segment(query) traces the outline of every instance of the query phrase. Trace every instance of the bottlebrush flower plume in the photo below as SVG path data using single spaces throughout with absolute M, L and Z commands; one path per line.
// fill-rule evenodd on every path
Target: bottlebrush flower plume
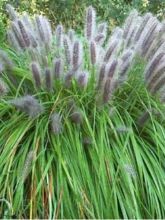
M 134 21 L 134 19 L 135 21 L 138 15 L 138 12 L 136 10 L 132 10 L 126 20 L 124 24 L 124 28 L 123 37 L 125 40 L 130 32 L 130 29 L 132 24 Z
M 78 78 L 77 82 L 78 80 L 78 86 L 79 84 L 80 88 L 85 88 L 87 86 L 88 82 L 88 72 L 84 72 L 86 71 L 79 73 Z
M 75 36 L 75 31 L 73 29 L 69 29 L 68 34 L 68 36 L 71 42 L 71 45 L 74 41 L 74 36 L 75 38 L 74 34 Z
M 42 16 L 41 15 L 36 15 L 35 20 L 38 32 L 38 36 L 40 37 L 41 42 L 44 42 L 42 43 L 46 42 L 46 37 L 44 31 L 45 26 L 44 28 L 43 23 Z
M 27 155 L 23 168 L 21 178 L 22 181 L 24 182 L 28 176 L 30 172 L 30 169 L 32 165 L 34 159 L 35 153 L 32 149 Z
M 61 76 L 63 71 L 63 63 L 61 58 L 56 58 L 54 59 L 53 70 L 53 75 L 55 79 L 60 79 Z
M 51 72 L 49 68 L 46 68 L 45 71 L 45 84 L 48 91 L 51 91 L 52 89 L 52 77 Z
M 14 8 L 9 4 L 6 5 L 6 9 L 8 13 L 8 14 L 10 17 L 10 19 L 14 21 L 15 20 L 19 17 L 18 16 Z
M 24 25 L 21 20 L 16 21 L 18 22 L 18 24 L 20 31 L 22 35 L 22 37 L 27 48 L 28 47 L 30 46 L 30 40 L 27 32 L 25 27 L 24 26 Z
M 105 54 L 104 58 L 104 62 L 108 62 L 113 55 L 117 52 L 119 45 L 119 41 L 116 39 L 113 40 L 113 41 L 109 43 L 108 48 Z
M 64 48 L 65 52 L 65 57 L 68 65 L 70 65 L 72 62 L 72 47 L 69 37 L 68 38 L 65 34 L 63 41 Z
M 34 62 L 32 63 L 31 64 L 31 69 L 33 76 L 36 87 L 39 88 L 41 85 L 41 77 L 40 68 L 38 64 L 39 63 Z
M 64 33 L 63 26 L 62 25 L 58 25 L 56 28 L 55 34 L 56 38 L 56 45 L 57 47 L 61 47 L 63 44 L 63 31 Z
M 158 66 L 165 55 L 165 54 L 164 52 L 160 52 L 159 54 L 158 52 L 148 64 L 146 68 L 145 72 L 144 76 L 145 74 L 145 80 L 147 81 L 149 78 L 154 72 Z
M 96 64 L 97 60 L 97 51 L 98 53 L 96 43 L 93 41 L 91 41 L 90 44 L 90 52 L 91 64 L 94 65 Z
M 63 128 L 61 120 L 61 117 L 59 113 L 53 113 L 51 117 L 51 129 L 53 133 L 57 135 L 61 133 Z
M 101 89 L 102 85 L 103 85 L 106 74 L 106 63 L 103 63 L 100 68 L 99 75 L 98 83 L 97 88 L 100 89 Z
M 22 36 L 20 32 L 19 31 L 18 27 L 17 26 L 13 21 L 11 25 L 12 26 L 12 30 L 14 34 L 16 39 L 17 39 L 18 45 L 19 43 L 20 48 L 24 49 L 26 46 L 26 45 Z
M 15 107 L 23 112 L 24 112 L 31 117 L 32 117 L 32 118 L 37 116 L 42 113 L 43 109 L 42 105 L 32 96 L 28 95 L 25 96 L 11 100 L 10 102 L 9 100 L 9 103 L 15 106 Z
M 4 65 L 6 69 L 8 69 L 12 70 L 14 66 L 13 62 L 11 60 L 8 56 L 7 53 L 2 50 L 0 50 L 0 59 L 3 64 L 3 67 Z
M 73 71 L 77 71 L 82 63 L 83 55 L 82 45 L 81 45 L 80 41 L 76 40 L 73 45 L 72 57 L 72 61 Z
M 1 79 L 0 80 L 0 96 L 3 96 L 7 94 L 8 90 L 8 88 L 5 82 Z
M 98 34 L 102 34 L 106 35 L 107 33 L 107 23 L 106 22 L 102 22 L 104 23 L 100 23 L 98 26 L 97 31 Z
M 85 35 L 88 41 L 89 39 L 89 41 L 92 40 L 95 34 L 96 28 L 96 14 L 94 8 L 91 6 L 90 5 L 87 9 L 86 16 L 85 31 Z

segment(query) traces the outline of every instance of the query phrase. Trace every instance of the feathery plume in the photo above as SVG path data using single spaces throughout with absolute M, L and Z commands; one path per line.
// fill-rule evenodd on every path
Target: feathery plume
M 3 52 L 5 51 L 0 50 L 0 58 L 3 64 L 6 68 L 7 69 L 8 69 L 12 70 L 14 66 L 12 62 L 8 56 L 7 53 Z
M 82 112 L 77 108 L 78 109 L 76 109 L 71 113 L 70 118 L 73 123 L 78 124 L 82 124 L 83 120 Z
M 6 7 L 6 9 L 11 20 L 13 20 L 13 21 L 17 19 L 18 17 L 18 16 L 14 8 L 9 4 L 7 4 Z
M 44 42 L 45 44 L 46 40 L 44 30 L 42 16 L 40 15 L 36 15 L 35 17 L 35 21 L 37 26 L 38 32 L 41 42 Z
M 155 94 L 156 93 L 165 86 L 165 75 L 163 74 L 152 86 L 150 90 L 151 94 Z
M 118 27 L 116 27 L 112 32 L 112 34 L 110 38 L 109 42 L 113 41 L 115 39 L 122 39 L 123 35 L 123 31 L 122 28 Z
M 71 83 L 74 75 L 73 70 L 69 70 L 66 75 L 65 78 L 65 87 L 68 88 L 71 86 Z
M 12 29 L 16 39 L 17 39 L 17 41 L 21 49 L 22 47 L 22 49 L 26 48 L 26 46 L 23 38 L 19 31 L 18 27 L 17 26 L 13 21 L 11 25 L 12 27 Z
M 132 177 L 135 178 L 137 174 L 133 166 L 129 164 L 125 164 L 124 167 L 125 171 Z
M 53 71 L 53 75 L 55 79 L 59 79 L 63 71 L 63 66 L 62 59 L 60 58 L 55 58 L 54 60 Z
M 127 38 L 129 31 L 130 33 L 130 28 L 132 24 L 133 21 L 137 18 L 138 14 L 138 13 L 135 9 L 131 11 L 125 22 L 124 27 L 123 38 L 126 39 Z
M 30 172 L 31 167 L 34 159 L 35 153 L 32 149 L 27 155 L 23 168 L 21 178 L 23 183 L 25 181 L 28 176 Z
M 61 121 L 61 117 L 59 113 L 53 113 L 51 117 L 51 129 L 53 133 L 57 135 L 61 133 L 62 131 L 63 126 L 62 125 Z
M 117 50 L 119 45 L 119 41 L 116 39 L 111 42 L 110 43 L 104 57 L 104 62 L 108 62 L 112 56 L 112 55 L 116 53 Z
M 82 72 L 78 75 L 78 79 L 77 82 L 78 80 L 78 84 L 81 88 L 85 88 L 87 86 L 88 82 L 88 72 Z
M 140 127 L 144 127 L 144 126 L 149 119 L 150 117 L 150 110 L 146 110 L 148 111 L 144 111 L 140 117 L 138 118 L 137 123 Z
M 72 62 L 73 67 L 73 71 L 77 71 L 82 63 L 82 58 L 83 54 L 82 56 L 83 50 L 82 52 L 82 47 L 81 43 L 77 40 L 76 40 L 73 45 L 73 51 L 72 60 L 73 64 Z
M 87 39 L 88 41 L 89 39 L 89 41 L 93 39 L 95 33 L 96 23 L 96 14 L 94 8 L 91 6 L 90 5 L 87 9 L 86 16 L 85 35 Z
M 147 82 L 147 87 L 150 91 L 151 90 L 155 82 L 157 82 L 161 76 L 165 73 L 165 60 L 162 60 L 162 61 L 156 70 L 152 75 L 149 79 L 148 77 L 146 84 Z
M 105 78 L 106 72 L 106 63 L 103 63 L 101 66 L 99 73 L 99 76 L 97 88 L 100 89 L 101 89 L 102 86 Z
M 141 48 L 143 57 L 145 55 L 147 55 L 145 54 L 149 51 L 150 47 L 152 44 L 154 40 L 154 39 L 157 35 L 158 32 L 159 34 L 160 27 L 159 23 L 155 18 L 155 21 L 153 21 L 151 26 L 144 38 L 141 44 L 142 45 Z
M 108 23 L 104 22 L 99 24 L 97 29 L 97 33 L 100 34 L 106 35 L 107 31 L 107 24 Z
M 111 63 L 107 66 L 107 76 L 111 78 L 113 77 L 117 68 L 118 62 L 116 59 L 113 59 Z
M 27 32 L 24 26 L 24 25 L 21 20 L 18 20 L 17 22 L 21 33 L 22 35 L 22 37 L 25 43 L 26 47 L 29 47 L 30 45 L 30 40 Z
M 49 68 L 46 68 L 45 71 L 45 84 L 48 91 L 51 91 L 52 89 L 52 81 L 51 72 Z
M 11 30 L 7 30 L 7 39 L 11 47 L 13 47 L 16 51 L 20 51 L 21 49 L 15 37 L 15 36 Z
M 39 45 L 38 44 L 34 36 L 30 33 L 28 33 L 29 35 L 29 37 L 32 47 L 35 48 Z
M 91 64 L 94 65 L 96 64 L 97 60 L 97 47 L 94 41 L 91 41 L 90 44 L 90 52 Z
M 126 133 L 131 131 L 131 128 L 130 127 L 122 126 L 120 127 L 116 127 L 115 130 L 119 133 Z
M 120 63 L 118 71 L 119 81 L 120 84 L 124 82 L 126 80 L 126 76 L 129 69 L 131 65 L 132 61 L 134 57 L 134 51 L 130 49 L 128 49 L 124 51 L 122 55 L 119 63 Z
M 141 19 L 142 20 L 140 16 L 139 16 L 135 19 L 137 20 L 133 20 L 129 29 L 129 31 L 125 40 L 125 45 L 126 47 L 130 47 L 134 42 L 135 44 L 134 39 L 136 34 L 139 27 L 141 23 Z
M 101 33 L 99 33 L 99 35 L 98 33 L 94 39 L 95 43 L 99 45 L 102 45 L 104 43 L 105 39 L 105 35 Z
M 159 65 L 162 59 L 164 58 L 165 54 L 164 52 L 160 52 L 159 54 L 158 52 L 148 64 L 146 68 L 145 72 L 144 76 L 145 74 L 145 79 L 147 82 L 147 80 L 154 72 Z
M 93 142 L 91 137 L 85 136 L 87 137 L 83 137 L 83 144 L 84 146 L 88 146 L 92 144 Z
M 50 23 L 47 19 L 46 17 L 42 17 L 42 23 L 44 24 L 42 24 L 44 28 L 43 28 L 45 37 L 45 41 L 47 44 L 51 44 L 50 43 L 52 39 L 52 31 Z
M 55 34 L 56 36 L 56 45 L 57 47 L 61 47 L 62 46 L 63 36 L 63 31 L 64 33 L 63 26 L 62 25 L 58 25 L 56 28 Z
M 25 12 L 24 12 L 21 18 L 21 19 L 28 31 L 29 33 L 29 31 L 31 32 L 35 31 L 32 29 L 34 29 L 30 16 Z
M 38 102 L 33 96 L 27 95 L 25 96 L 11 100 L 10 102 L 9 100 L 9 103 L 15 106 L 15 107 L 23 112 L 24 112 L 31 117 L 32 117 L 32 118 L 37 116 L 42 113 L 43 109 L 42 105 L 38 103 Z
M 111 85 L 112 79 L 109 77 L 108 77 L 105 82 L 104 86 L 103 95 L 103 103 L 106 104 L 109 100 L 112 94 Z
M 41 85 L 41 78 L 40 69 L 38 63 L 34 62 L 32 62 L 31 67 L 31 69 L 35 83 L 35 84 L 38 89 Z
M 73 41 L 74 43 L 74 39 L 75 31 L 73 29 L 69 29 L 68 34 L 68 36 L 72 45 Z
M 151 13 L 147 13 L 147 15 L 146 13 L 142 19 L 141 25 L 139 27 L 136 33 L 135 37 L 134 41 L 135 39 L 135 42 L 139 41 L 140 38 L 148 22 L 152 16 L 152 14 Z
M 63 43 L 64 44 L 65 56 L 68 66 L 69 65 L 72 63 L 72 49 L 70 39 L 66 36 L 64 36 Z
M 1 79 L 0 80 L 0 96 L 2 96 L 6 95 L 7 91 L 8 93 L 8 88 L 5 82 Z

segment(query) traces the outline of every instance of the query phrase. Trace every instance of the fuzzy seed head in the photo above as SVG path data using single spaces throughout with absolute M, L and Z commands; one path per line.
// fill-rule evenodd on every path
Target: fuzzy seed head
M 38 89 L 41 85 L 41 77 L 40 68 L 38 64 L 39 63 L 33 62 L 31 65 L 31 69 L 35 84 Z
M 53 113 L 51 117 L 51 128 L 53 133 L 57 135 L 61 133 L 63 128 L 62 125 L 61 121 L 61 117 L 59 113 Z
M 85 35 L 88 41 L 89 39 L 89 41 L 92 40 L 95 33 L 96 23 L 96 14 L 94 8 L 91 6 L 90 5 L 87 9 L 86 16 L 86 24 L 85 31 Z
M 5 51 L 0 50 L 0 59 L 3 65 L 6 69 L 12 70 L 14 66 L 14 65 L 8 56 L 7 53 L 3 52 Z
M 68 34 L 68 36 L 72 45 L 73 41 L 74 43 L 74 39 L 75 31 L 73 29 L 69 29 Z
M 112 92 L 111 89 L 111 83 L 112 79 L 108 77 L 106 80 L 105 85 L 104 83 L 103 97 L 103 103 L 106 104 L 109 100 L 112 93 L 110 92 Z
M 99 75 L 98 84 L 97 88 L 100 89 L 101 89 L 102 86 L 106 75 L 106 63 L 103 63 L 100 68 Z
M 117 49 L 118 44 L 118 40 L 116 38 L 114 41 L 110 42 L 109 46 L 105 54 L 104 58 L 104 62 L 108 62 L 112 56 L 114 53 L 115 55 L 115 53 Z
M 54 61 L 53 71 L 53 75 L 55 79 L 59 79 L 63 71 L 63 63 L 61 58 L 55 58 Z
M 19 31 L 18 27 L 17 26 L 13 21 L 11 25 L 12 26 L 12 30 L 15 36 L 15 38 L 16 38 L 18 43 L 21 49 L 22 47 L 22 49 L 26 48 L 26 46 L 23 38 L 20 32 Z
M 7 94 L 8 90 L 8 88 L 5 82 L 1 79 L 0 80 L 0 96 L 3 96 Z
M 83 120 L 83 117 L 81 112 L 78 108 L 77 110 L 73 111 L 70 116 L 71 121 L 76 124 L 82 124 Z
M 43 109 L 43 107 L 39 103 L 33 96 L 27 95 L 25 96 L 11 100 L 10 102 L 9 100 L 9 103 L 15 106 L 15 107 L 23 112 L 24 112 L 32 118 L 37 116 L 42 113 Z
M 38 35 L 39 35 L 41 42 L 45 43 L 46 41 L 46 37 L 44 32 L 44 28 L 45 28 L 43 25 L 43 20 L 42 16 L 36 15 L 35 19 L 38 31 Z
M 10 17 L 10 19 L 14 21 L 15 20 L 19 17 L 18 16 L 14 8 L 9 4 L 6 5 L 6 9 L 8 13 L 8 14 Z
M 95 42 L 93 41 L 91 42 L 90 43 L 90 50 L 91 64 L 94 65 L 96 64 L 97 60 L 97 47 Z
M 114 76 L 118 63 L 119 62 L 115 59 L 108 65 L 107 72 L 107 76 L 111 78 Z
M 45 71 L 45 84 L 48 91 L 51 91 L 52 89 L 52 79 L 51 72 L 49 68 L 46 68 Z
M 64 36 L 63 43 L 64 44 L 65 56 L 67 64 L 70 65 L 72 62 L 72 46 L 70 40 L 67 36 Z
M 21 20 L 18 20 L 18 24 L 20 31 L 22 35 L 22 37 L 27 48 L 28 47 L 30 46 L 30 40 L 27 32 L 24 26 L 24 25 Z
M 159 52 L 161 53 L 156 54 L 154 57 L 148 64 L 145 71 L 145 76 L 146 82 L 148 78 L 153 74 L 155 70 L 159 65 L 161 61 L 165 55 L 165 53 L 163 52 Z
M 82 62 L 82 55 L 83 57 L 82 52 L 82 47 L 81 43 L 77 40 L 76 40 L 73 45 L 73 50 L 72 59 L 73 65 L 72 63 L 73 67 L 73 70 L 76 71 L 78 70 Z
M 31 166 L 33 162 L 35 154 L 36 153 L 32 150 L 30 151 L 28 152 L 30 153 L 28 153 L 23 167 L 22 174 L 21 178 L 23 182 L 25 181 L 28 176 L 30 172 Z
M 63 42 L 63 31 L 64 33 L 63 26 L 62 25 L 58 25 L 56 28 L 55 34 L 56 36 L 56 43 L 57 47 L 61 47 Z
M 78 79 L 78 84 L 81 88 L 85 88 L 87 86 L 88 82 L 88 72 L 83 72 L 79 74 Z

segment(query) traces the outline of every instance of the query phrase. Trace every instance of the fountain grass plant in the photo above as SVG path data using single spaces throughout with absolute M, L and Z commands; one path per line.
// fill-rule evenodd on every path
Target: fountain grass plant
M 85 32 L 85 37 L 77 36 L 72 29 L 66 34 L 61 23 L 53 32 L 46 18 L 36 15 L 32 20 L 26 15 L 18 16 L 8 4 L 12 21 L 8 30 L 9 43 L 15 50 L 9 47 L 0 52 L 2 71 L 0 90 L 1 97 L 0 102 L 0 171 L 0 212 L 2 218 L 53 218 L 163 218 L 165 214 L 165 166 L 164 162 L 165 154 L 164 145 L 165 129 L 163 97 L 163 85 L 159 83 L 163 68 L 164 54 L 162 49 L 163 39 L 163 24 L 150 14 L 146 14 L 142 17 L 135 11 L 131 12 L 123 28 L 117 27 L 107 41 L 106 32 L 106 23 L 97 25 L 95 17 L 95 11 L 91 6 L 87 10 Z M 154 24 L 152 33 L 150 27 Z M 158 48 L 156 42 L 161 44 Z

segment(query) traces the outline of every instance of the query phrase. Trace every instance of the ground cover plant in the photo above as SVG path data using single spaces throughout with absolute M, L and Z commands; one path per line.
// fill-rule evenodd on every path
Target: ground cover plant
M 132 11 L 122 27 L 116 27 L 110 36 L 107 35 L 107 22 L 97 23 L 96 13 L 92 6 L 87 8 L 85 22 L 84 35 L 76 34 L 76 30 L 65 30 L 61 23 L 56 28 L 52 28 L 47 18 L 41 15 L 35 15 L 31 17 L 27 14 L 18 15 L 11 5 L 6 5 L 11 21 L 7 29 L 8 45 L 0 50 L 1 70 L 0 92 L 1 96 L 0 105 L 0 162 L 0 198 L 0 212 L 2 218 L 126 218 L 161 218 L 165 217 L 164 191 L 165 178 L 164 149 L 164 140 L 165 134 L 164 123 L 164 88 L 165 54 L 164 50 L 165 40 L 165 25 L 150 13 L 141 16 L 136 10 Z

